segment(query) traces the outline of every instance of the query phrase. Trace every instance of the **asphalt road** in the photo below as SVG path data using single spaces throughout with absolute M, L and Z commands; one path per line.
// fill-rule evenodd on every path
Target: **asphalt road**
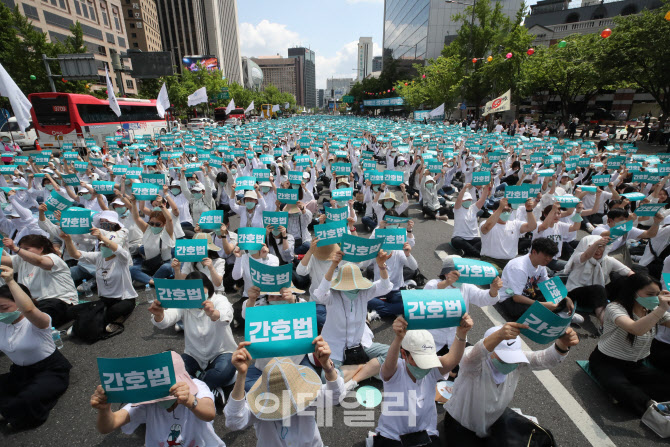
M 540 424 L 551 430 L 560 446 L 615 446 L 646 447 L 667 445 L 633 415 L 614 403 L 578 366 L 574 361 L 587 359 L 598 342 L 592 316 L 581 328 L 575 327 L 580 337 L 580 344 L 572 349 L 565 361 L 549 373 L 524 375 L 521 379 L 511 406 L 520 408 L 524 414 L 537 417 Z M 144 446 L 144 431 L 142 426 L 131 437 L 117 431 L 105 436 L 95 430 L 96 411 L 89 406 L 89 398 L 99 382 L 96 357 L 120 357 L 148 355 L 167 350 L 184 351 L 184 336 L 172 330 L 158 330 L 151 324 L 146 302 L 138 306 L 125 324 L 126 332 L 116 337 L 90 345 L 66 338 L 62 352 L 74 366 L 71 372 L 69 389 L 52 411 L 48 421 L 37 429 L 21 432 L 10 432 L 0 423 L 0 433 L 8 446 L 22 447 L 55 446 Z M 373 431 L 380 414 L 380 407 L 367 411 L 357 404 L 353 395 L 345 400 L 346 404 L 332 409 L 332 423 L 319 429 L 326 446 L 363 446 L 368 431 Z M 424 221 L 417 206 L 413 205 L 409 211 L 416 223 L 414 233 L 417 240 L 413 253 L 423 274 L 429 279 L 436 278 L 442 265 L 436 250 L 449 253 L 452 222 Z M 253 428 L 238 433 L 226 430 L 223 416 L 217 416 L 214 422 L 215 430 L 228 446 L 256 446 L 256 439 Z M 485 311 L 473 306 L 472 314 L 475 324 L 468 338 L 473 344 L 493 325 L 496 312 L 490 308 Z M 377 342 L 389 344 L 392 340 L 391 320 L 373 321 L 372 328 Z M 10 362 L 4 355 L 0 355 L 0 374 L 8 370 Z M 362 384 L 381 388 L 381 382 L 372 379 Z M 440 428 L 444 410 L 438 405 L 438 425 Z M 525 339 L 530 348 L 536 350 L 544 348 Z M 243 329 L 235 331 L 236 340 L 242 341 Z M 228 297 L 232 303 L 240 299 L 237 293 Z M 238 218 L 232 218 L 232 227 L 237 228 Z M 345 424 L 345 418 L 359 422 Z

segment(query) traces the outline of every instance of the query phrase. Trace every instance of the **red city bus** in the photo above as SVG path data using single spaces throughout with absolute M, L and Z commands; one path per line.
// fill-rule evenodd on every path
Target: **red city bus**
M 100 147 L 104 144 L 106 136 L 116 136 L 118 128 L 122 127 L 124 136 L 132 139 L 142 135 L 153 138 L 156 133 L 167 134 L 168 128 L 167 121 L 158 115 L 155 100 L 123 98 L 117 99 L 122 113 L 119 118 L 110 108 L 108 100 L 102 100 L 90 95 L 44 92 L 29 94 L 32 105 L 31 113 L 41 148 L 60 148 L 64 142 L 71 142 L 74 147 L 85 147 L 85 138 L 93 138 Z
M 214 111 L 214 120 L 223 125 L 225 121 L 230 118 L 235 118 L 241 120 L 245 118 L 245 112 L 243 108 L 236 108 L 232 110 L 230 114 L 226 115 L 225 111 L 227 107 L 217 107 Z

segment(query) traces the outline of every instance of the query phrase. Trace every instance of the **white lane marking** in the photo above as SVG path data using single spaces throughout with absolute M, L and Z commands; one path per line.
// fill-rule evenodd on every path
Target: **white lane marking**
M 603 447 L 617 447 L 606 434 L 581 406 L 557 378 L 548 370 L 533 371 L 537 378 L 582 433 L 592 446 Z M 480 308 L 495 326 L 502 325 L 506 322 L 497 310 L 492 305 Z M 532 350 L 522 339 L 522 348 L 525 350 Z M 439 258 L 441 253 L 436 252 Z

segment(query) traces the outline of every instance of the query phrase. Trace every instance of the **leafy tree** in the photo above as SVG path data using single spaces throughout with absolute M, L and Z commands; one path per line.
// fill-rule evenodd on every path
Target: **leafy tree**
M 652 95 L 661 107 L 663 114 L 660 118 L 662 126 L 670 114 L 670 23 L 664 17 L 670 7 L 670 1 L 666 0 L 661 8 L 651 11 L 645 9 L 641 14 L 618 17 L 614 18 L 616 25 L 610 38 L 604 40 L 604 52 L 603 59 L 606 63 L 609 70 L 620 80 L 630 82 Z

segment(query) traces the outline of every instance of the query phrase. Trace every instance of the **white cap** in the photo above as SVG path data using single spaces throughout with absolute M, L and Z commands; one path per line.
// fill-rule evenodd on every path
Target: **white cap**
M 411 353 L 413 360 L 419 368 L 428 369 L 438 367 L 443 367 L 437 355 L 434 339 L 431 333 L 426 330 L 408 330 L 401 344 L 402 348 Z
M 126 205 L 122 200 L 117 198 L 110 204 L 113 205 L 126 206 Z
M 253 199 L 258 200 L 258 197 L 255 191 L 246 190 L 244 194 L 244 198 L 249 198 Z
M 494 351 L 500 359 L 502 361 L 509 364 L 524 363 L 529 363 L 528 359 L 521 348 L 522 342 L 520 336 L 518 336 L 514 339 L 508 340 L 504 340 L 494 348 Z M 502 326 L 498 326 L 488 329 L 484 335 L 484 338 L 486 338 L 502 328 Z
M 472 196 L 469 192 L 465 192 L 463 196 L 462 202 L 463 201 L 472 201 Z
M 177 180 L 172 180 L 170 184 L 171 188 L 173 186 L 177 187 L 181 187 L 181 185 L 179 181 Z
M 192 190 L 195 191 L 205 191 L 205 190 L 204 186 L 200 183 L 197 183 L 193 186 Z
M 111 211 L 107 210 L 108 211 L 102 211 L 94 215 L 93 219 L 96 226 L 99 226 L 100 219 L 104 219 L 110 222 L 116 223 L 123 228 L 124 226 L 119 220 L 119 216 L 115 211 Z

